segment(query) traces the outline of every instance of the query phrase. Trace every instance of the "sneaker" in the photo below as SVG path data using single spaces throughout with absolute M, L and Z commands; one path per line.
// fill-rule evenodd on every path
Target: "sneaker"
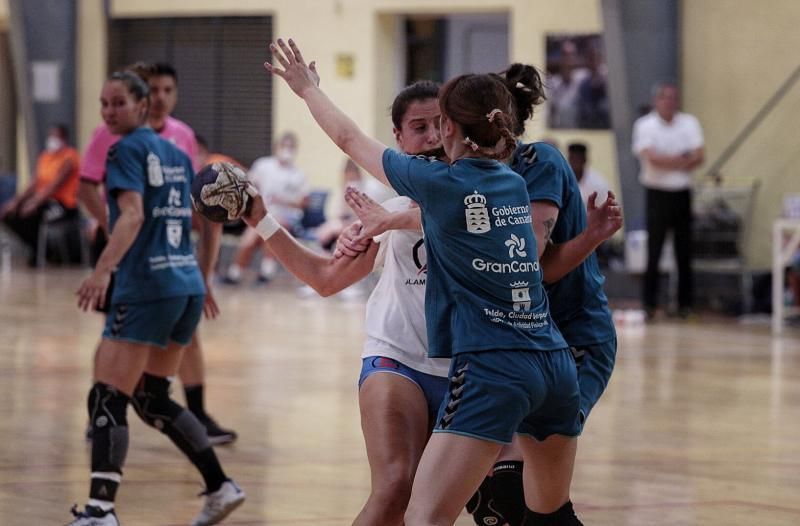
M 238 436 L 236 432 L 232 430 L 220 427 L 211 417 L 206 416 L 206 417 L 199 419 L 206 429 L 210 445 L 220 445 L 229 444 L 235 441 Z
M 73 505 L 71 512 L 75 519 L 66 526 L 119 526 L 119 522 L 113 509 L 105 511 L 98 507 L 86 505 L 83 511 L 78 511 L 77 505 Z
M 245 500 L 246 495 L 232 480 L 228 480 L 222 484 L 219 490 L 212 493 L 204 493 L 206 499 L 203 508 L 200 513 L 192 522 L 190 526 L 207 526 L 219 523 Z

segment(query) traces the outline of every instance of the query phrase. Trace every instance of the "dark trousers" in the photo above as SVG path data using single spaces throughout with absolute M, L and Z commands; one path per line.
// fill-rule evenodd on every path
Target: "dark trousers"
M 12 213 L 4 219 L 4 223 L 31 249 L 32 256 L 30 261 L 33 265 L 36 260 L 36 251 L 38 246 L 39 230 L 41 223 L 47 219 L 53 221 L 70 221 L 75 222 L 79 217 L 79 212 L 77 208 L 71 209 L 63 208 L 60 204 L 53 202 L 47 202 L 37 209 L 30 216 L 22 217 L 16 213 Z M 81 235 L 79 230 L 74 233 L 70 233 L 70 238 L 68 243 L 70 262 L 80 262 L 80 240 L 77 236 Z
M 694 287 L 691 264 L 691 226 L 692 222 L 691 195 L 689 190 L 671 192 L 651 189 L 646 189 L 646 215 L 648 235 L 648 254 L 647 267 L 644 279 L 643 302 L 646 309 L 653 309 L 657 306 L 659 283 L 659 272 L 658 267 L 666 235 L 671 229 L 673 233 L 674 247 L 678 273 L 678 298 L 679 308 L 683 309 L 692 308 Z

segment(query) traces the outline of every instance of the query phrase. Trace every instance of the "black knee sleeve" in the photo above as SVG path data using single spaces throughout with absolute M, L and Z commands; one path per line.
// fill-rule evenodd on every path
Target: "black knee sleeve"
M 169 395 L 169 379 L 144 374 L 139 386 L 134 394 L 133 403 L 137 413 L 147 424 L 161 431 L 183 452 L 199 471 L 203 477 L 208 491 L 216 491 L 227 479 L 209 442 L 206 429 L 199 421 L 195 415 L 172 400 Z
M 506 522 L 504 518 L 495 507 L 493 495 L 492 477 L 486 477 L 476 492 L 469 501 L 466 506 L 468 513 L 472 514 L 474 522 L 480 526 L 499 526 Z
M 197 452 L 202 451 L 210 447 L 206 430 L 191 413 L 171 399 L 169 393 L 170 381 L 166 378 L 150 375 L 145 373 L 133 397 L 133 404 L 137 413 L 144 422 L 165 434 L 185 452 L 192 451 Z
M 93 472 L 111 472 L 122 473 L 122 469 L 128 448 L 128 427 L 126 415 L 129 397 L 108 385 L 99 382 L 92 386 L 88 396 L 88 412 L 93 431 L 91 467 Z
M 503 461 L 495 464 L 491 478 L 494 507 L 503 517 L 509 526 L 521 526 L 524 521 L 526 509 L 523 485 L 523 461 Z
M 526 510 L 524 526 L 583 526 L 575 514 L 571 501 L 567 501 L 564 505 L 553 513 L 545 514 L 537 513 L 528 509 Z

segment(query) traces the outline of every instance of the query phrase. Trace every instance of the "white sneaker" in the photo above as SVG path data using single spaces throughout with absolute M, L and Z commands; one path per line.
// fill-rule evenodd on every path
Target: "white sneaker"
M 245 500 L 246 495 L 232 480 L 228 480 L 221 485 L 220 489 L 212 493 L 205 494 L 206 500 L 203 508 L 200 513 L 192 522 L 190 526 L 208 526 L 219 523 L 221 521 Z
M 75 519 L 66 526 L 119 526 L 119 522 L 115 514 L 113 509 L 105 512 L 101 509 L 93 506 L 86 505 L 84 510 L 79 512 L 76 505 L 72 507 L 71 511 Z

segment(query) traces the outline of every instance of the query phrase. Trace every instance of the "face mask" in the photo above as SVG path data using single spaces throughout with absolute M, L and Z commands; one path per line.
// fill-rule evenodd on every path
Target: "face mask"
M 294 150 L 290 148 L 282 147 L 277 150 L 276 155 L 279 161 L 285 164 L 291 164 L 294 158 Z
M 58 150 L 63 146 L 63 142 L 60 138 L 53 136 L 48 136 L 46 142 L 45 147 L 48 152 L 54 152 Z

